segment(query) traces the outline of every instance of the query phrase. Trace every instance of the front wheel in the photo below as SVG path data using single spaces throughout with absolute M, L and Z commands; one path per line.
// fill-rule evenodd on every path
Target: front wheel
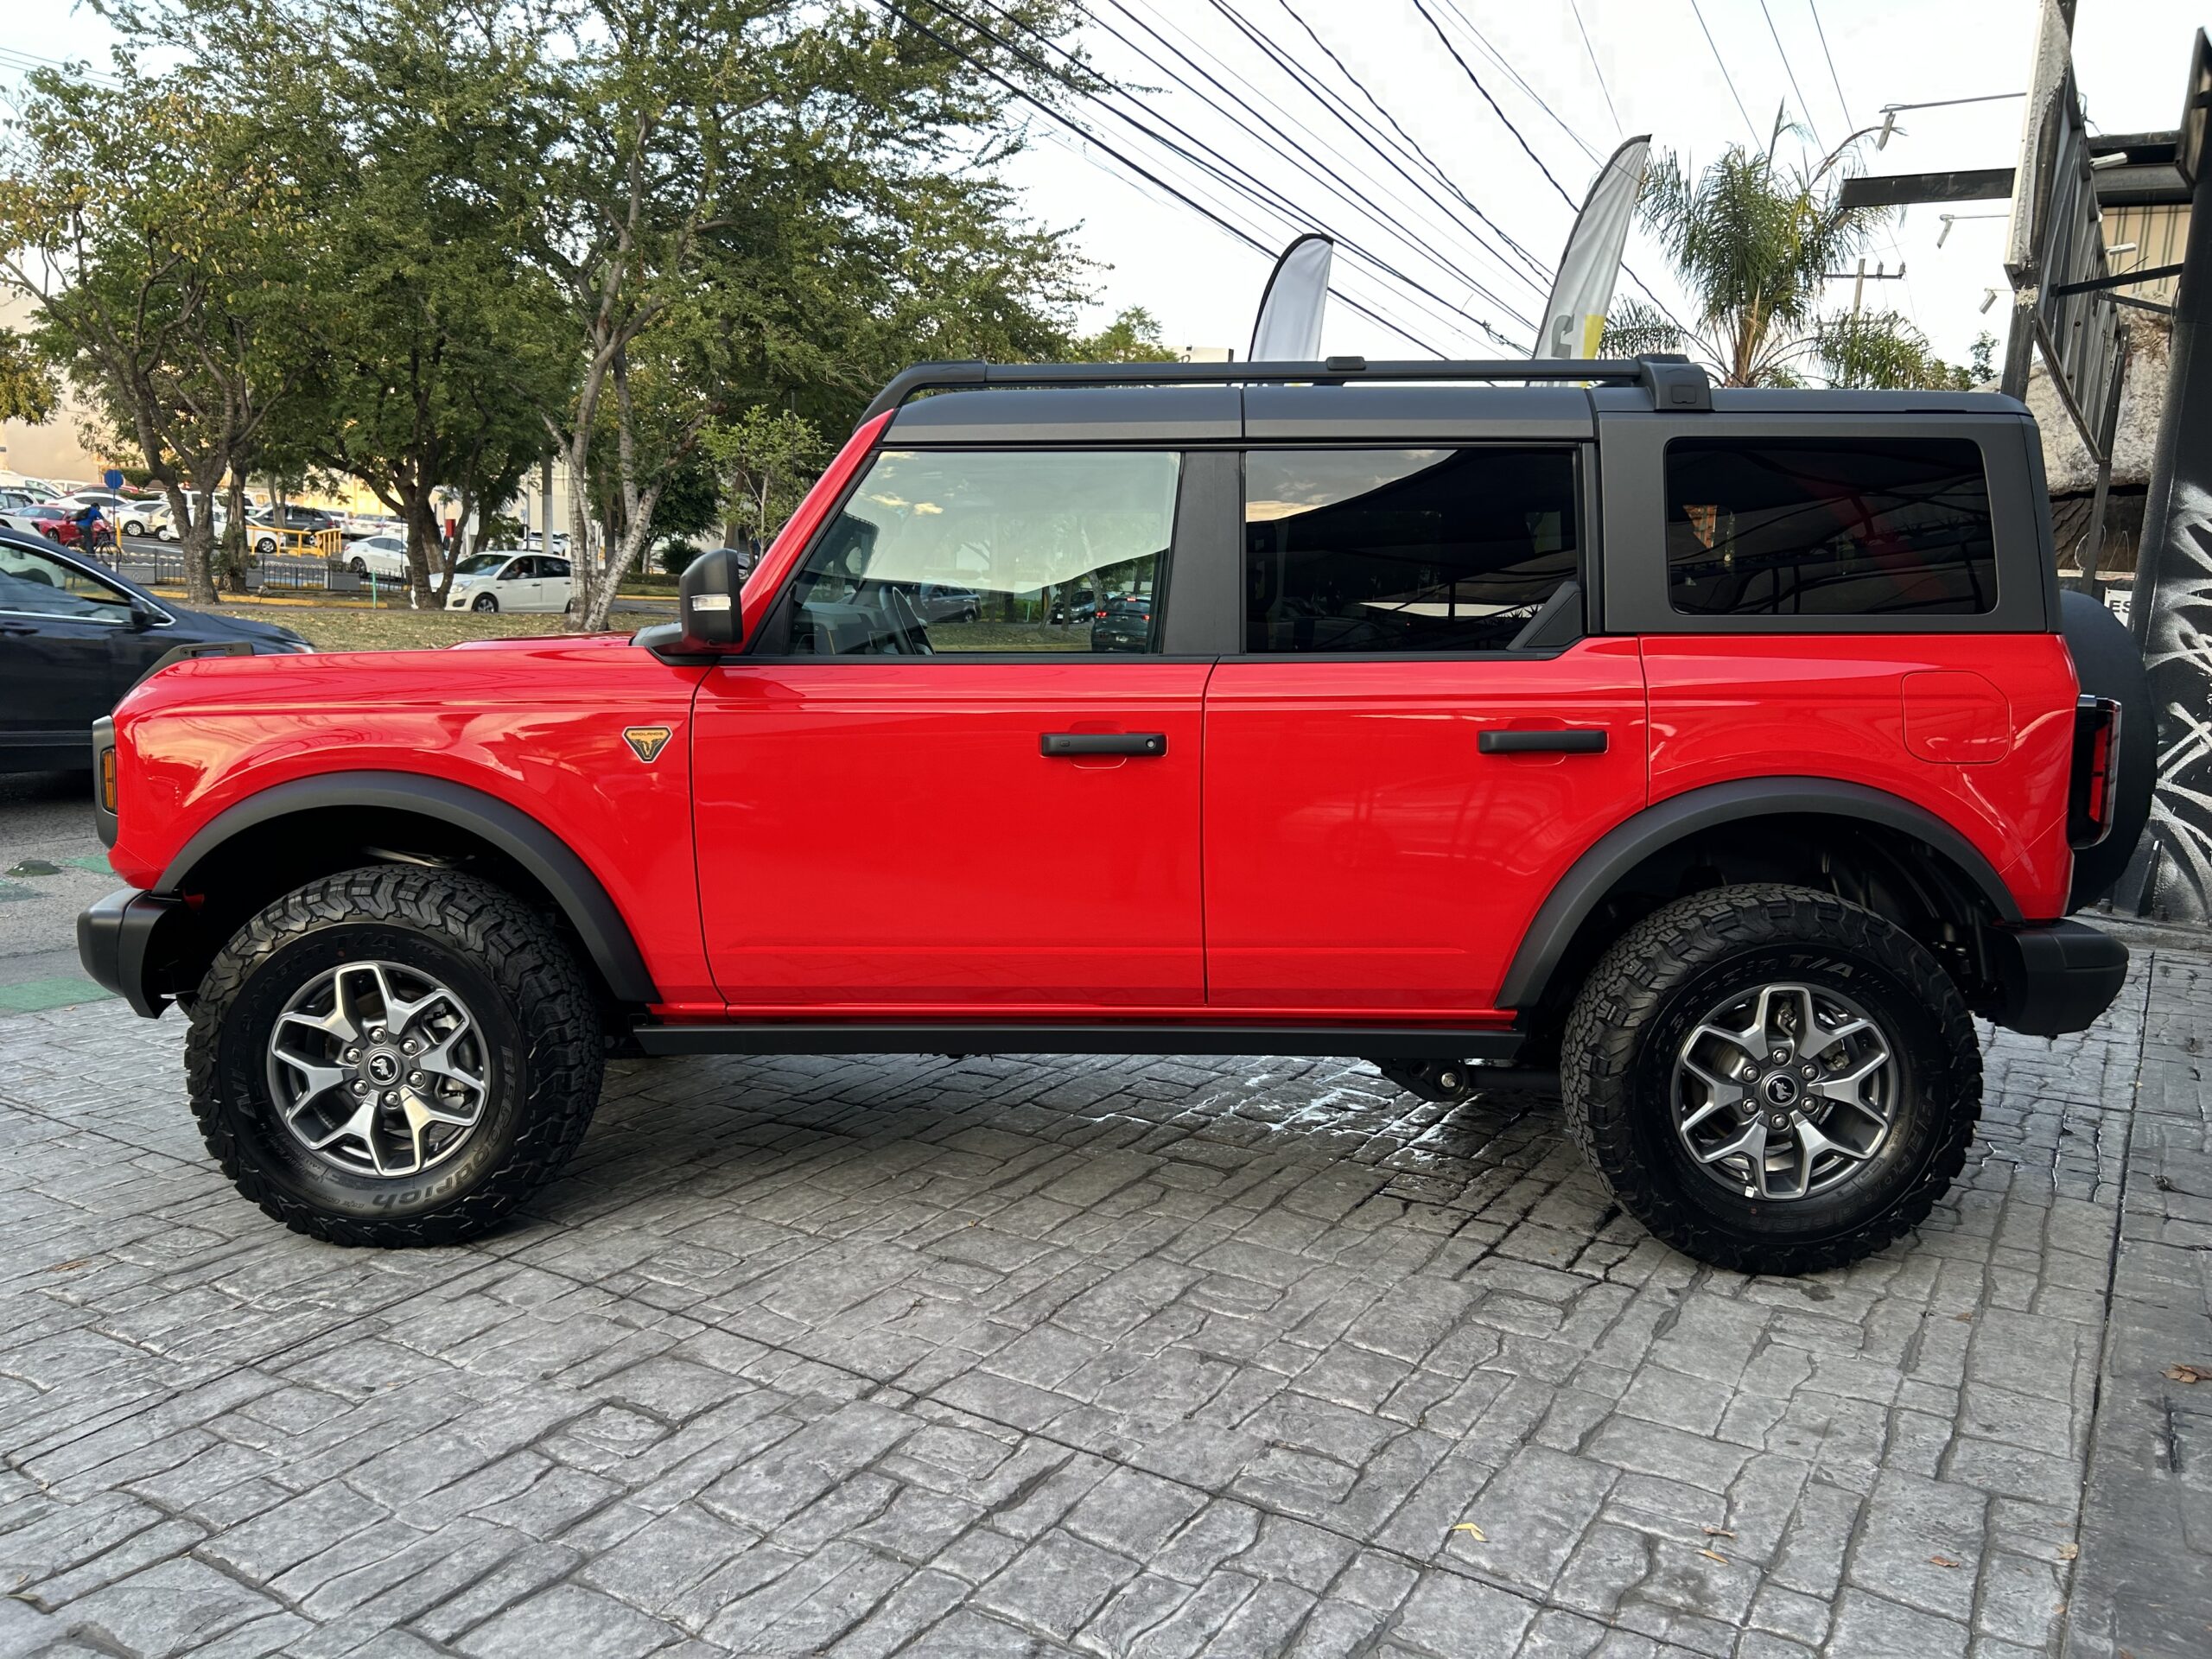
M 558 1170 L 587 1129 L 601 1081 L 604 1041 L 596 1001 L 575 957 L 549 923 L 501 888 L 474 878 L 417 868 L 364 867 L 313 882 L 272 904 L 238 931 L 210 965 L 192 1011 L 186 1056 L 192 1106 L 208 1148 L 240 1192 L 295 1230 L 338 1243 L 408 1246 L 453 1243 L 493 1227 Z
M 261 538 L 254 543 L 255 550 L 263 554 L 274 554 L 277 550 L 277 543 L 272 538 Z
M 496 613 L 499 607 L 495 595 L 485 594 L 477 596 L 471 607 L 475 613 Z
M 1721 888 L 1669 905 L 1630 930 L 1600 961 L 1578 998 L 1563 1035 L 1562 1084 L 1567 1126 L 1624 1208 L 1662 1239 L 1704 1262 L 1745 1272 L 1793 1274 L 1840 1266 L 1874 1253 L 1922 1222 L 1962 1169 L 1979 1112 L 1982 1074 L 1977 1039 L 1956 987 L 1923 946 L 1879 915 L 1812 888 L 1762 885 Z

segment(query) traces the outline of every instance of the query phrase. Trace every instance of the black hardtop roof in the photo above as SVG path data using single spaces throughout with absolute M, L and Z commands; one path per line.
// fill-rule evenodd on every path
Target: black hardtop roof
M 1999 394 L 1961 391 L 1713 388 L 1702 370 L 1677 358 L 1624 360 L 1376 363 L 1335 358 L 1320 364 L 918 365 L 899 376 L 872 406 L 871 416 L 895 410 L 889 438 L 901 443 L 1175 443 L 1468 441 L 1491 437 L 1567 441 L 1592 436 L 1599 415 L 1774 415 L 2006 416 L 2026 418 L 2024 405 Z

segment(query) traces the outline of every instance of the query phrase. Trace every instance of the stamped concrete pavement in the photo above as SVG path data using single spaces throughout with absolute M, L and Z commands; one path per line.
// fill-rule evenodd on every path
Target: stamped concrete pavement
M 1619 1214 L 1537 1101 L 1418 1103 L 1357 1062 L 938 1058 L 621 1062 L 576 1161 L 511 1230 L 466 1248 L 393 1254 L 334 1249 L 290 1235 L 232 1194 L 200 1147 L 181 1095 L 177 1019 L 146 1024 L 110 1001 L 0 1016 L 0 1651 L 143 1655 L 1132 1654 L 2109 1656 L 2212 1652 L 2212 1390 L 2165 1375 L 2211 1365 L 2212 1156 L 2199 1052 L 2212 960 L 2150 943 L 2120 1005 L 2094 1033 L 2054 1044 L 1990 1034 L 1985 1128 L 1967 1178 L 1919 1236 L 1850 1270 L 1788 1281 L 1713 1271 L 1668 1251 Z

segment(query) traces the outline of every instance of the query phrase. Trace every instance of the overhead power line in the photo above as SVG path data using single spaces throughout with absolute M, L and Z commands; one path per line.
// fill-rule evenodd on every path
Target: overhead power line
M 1556 178 L 1483 84 L 1429 10 L 1425 0 L 1411 1 L 1465 74 L 1521 148 L 1570 207 L 1578 205 Z
M 1757 127 L 1751 118 L 1709 28 L 1707 24 L 1696 0 L 1691 0 L 1692 10 L 1707 41 L 1715 61 L 1755 143 L 1762 142 Z
M 1258 252 L 1272 259 L 1279 251 L 1219 212 L 1195 199 L 1118 147 L 1079 126 L 1058 110 L 966 48 L 936 30 L 895 0 L 879 0 L 880 4 L 917 32 L 975 69 L 1109 156 L 1122 167 Z M 1351 308 L 1408 340 L 1420 348 L 1440 358 L 1448 355 L 1401 322 L 1385 315 L 1339 289 L 1334 289 Z
M 1550 269 L 1494 221 L 1444 170 L 1299 12 L 1285 0 L 1276 0 L 1361 97 L 1385 121 L 1403 147 L 1451 195 L 1510 250 L 1530 275 L 1524 276 L 1510 263 L 1504 266 L 1539 294 L 1547 293 L 1554 275 Z M 1235 10 L 1215 0 L 1215 6 L 1287 73 L 1333 113 L 1338 120 L 1380 154 L 1382 150 L 1365 124 L 1351 118 L 1347 101 L 1322 85 L 1319 79 L 1260 34 Z M 1452 211 L 1449 204 L 1440 204 L 1448 214 Z
M 1311 154 L 1274 136 L 1274 122 L 1120 0 L 1112 0 L 1121 12 L 1253 120 L 1252 132 L 1260 141 L 1421 258 L 1462 282 L 1499 311 L 1526 328 L 1535 327 L 1511 302 L 1454 261 L 1432 240 L 1427 243 L 1410 234 L 1395 219 L 1376 211 L 1375 197 L 1389 194 L 1388 188 L 1363 173 L 1358 181 L 1368 186 L 1368 195 L 1356 194 L 1335 173 L 1316 164 Z M 1124 35 L 1103 16 L 1094 11 L 1093 21 L 1147 62 L 1202 101 L 1211 101 L 1177 70 Z M 1317 151 L 1322 148 L 1319 138 L 1277 103 L 1241 77 L 1235 77 L 1284 123 L 1304 133 Z M 1420 207 L 1410 207 L 1405 217 L 1422 222 L 1432 238 L 1448 242 L 1462 233 L 1462 228 L 1428 218 Z M 1529 281 L 1477 238 L 1472 245 L 1510 275 Z M 1451 211 L 1402 168 L 1397 170 L 1419 191 L 1421 202 Z
M 1610 93 L 1602 68 L 1599 65 L 1576 0 L 1569 0 L 1570 9 L 1586 48 L 1586 51 L 1618 135 L 1621 135 L 1624 130 Z
M 1796 80 L 1789 53 L 1783 42 L 1771 15 L 1767 0 L 1760 0 L 1761 10 L 1782 61 L 1789 82 L 1798 100 L 1798 105 L 1817 145 L 1824 153 L 1827 148 L 1811 112 L 1810 106 Z
M 1179 144 L 1166 137 L 1125 109 L 1097 95 L 1090 99 L 1097 108 L 1129 125 L 1150 140 L 1267 209 L 1301 225 L 1328 229 L 1345 253 L 1369 264 L 1404 288 L 1435 302 L 1443 310 L 1443 320 L 1455 329 L 1469 321 L 1497 344 L 1510 346 L 1514 344 L 1484 319 L 1477 317 L 1391 261 L 1384 258 L 1348 235 L 1331 228 L 1325 219 L 1291 200 L 1244 168 L 1238 166 L 1171 118 L 1158 112 L 1122 90 L 1120 96 L 1188 142 Z M 921 0 L 936 10 L 1010 51 L 1042 73 L 1060 79 L 1065 73 L 958 11 L 945 0 Z M 1089 73 L 1087 66 L 1050 39 L 1023 25 L 1025 31 L 1061 57 L 1075 70 Z M 1357 199 L 1344 192 L 1323 175 L 1313 175 L 1357 210 L 1366 212 Z M 1369 212 L 1369 215 L 1419 254 L 1421 245 Z M 1134 47 L 1155 67 L 1174 77 L 1173 69 Z M 1281 151 L 1311 174 L 1313 170 L 1294 151 Z M 1523 327 L 1535 327 L 1513 313 Z M 1116 39 L 1132 44 L 1116 31 Z M 1440 269 L 1451 269 L 1440 262 Z
M 1523 78 L 1511 61 L 1492 43 L 1456 0 L 1440 0 L 1444 10 L 1489 60 L 1495 63 L 1522 93 L 1527 96 L 1593 164 L 1604 159 L 1583 137 L 1579 129 L 1561 117 L 1529 81 Z
M 1817 0 L 1808 0 L 1815 26 L 1844 118 L 1846 130 L 1850 130 L 1853 125 L 1850 112 L 1850 103 L 1845 94 L 1818 11 Z

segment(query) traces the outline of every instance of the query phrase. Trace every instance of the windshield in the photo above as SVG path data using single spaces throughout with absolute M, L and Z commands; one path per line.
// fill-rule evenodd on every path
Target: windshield
M 496 554 L 479 554 L 464 558 L 455 568 L 456 575 L 464 577 L 492 575 L 505 563 L 507 556 Z

